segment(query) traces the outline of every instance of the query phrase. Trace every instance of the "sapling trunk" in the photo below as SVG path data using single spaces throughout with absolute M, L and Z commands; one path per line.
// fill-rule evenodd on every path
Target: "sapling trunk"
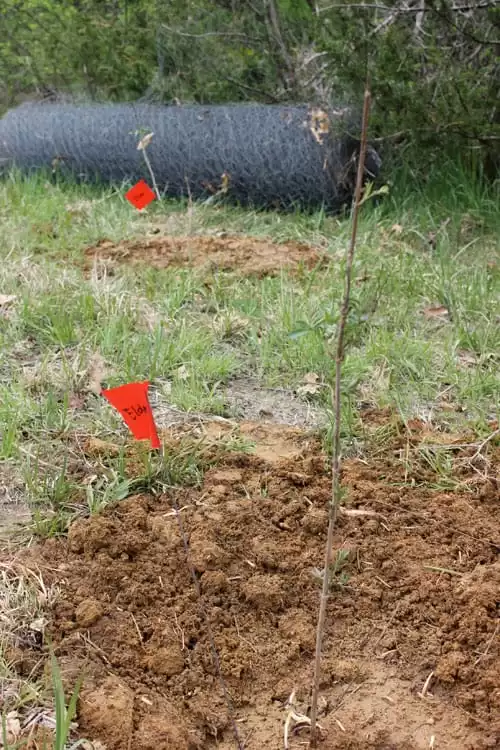
M 365 89 L 362 125 L 362 131 L 354 202 L 351 238 L 346 258 L 344 297 L 342 303 L 337 335 L 336 366 L 333 404 L 334 412 L 334 426 L 332 452 L 332 497 L 330 505 L 327 539 L 325 552 L 323 580 L 318 620 L 311 708 L 310 748 L 315 748 L 317 744 L 317 717 L 322 647 L 330 585 L 330 572 L 334 531 L 341 499 L 340 470 L 341 459 L 340 454 L 341 387 L 341 369 L 344 356 L 344 334 L 349 310 L 352 268 L 356 242 L 359 210 L 361 201 L 367 143 L 367 133 L 371 96 L 368 85 Z

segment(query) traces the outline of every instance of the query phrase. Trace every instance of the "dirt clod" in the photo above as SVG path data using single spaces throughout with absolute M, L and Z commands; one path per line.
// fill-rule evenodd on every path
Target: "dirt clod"
M 101 603 L 94 599 L 85 599 L 76 607 L 75 616 L 76 622 L 80 628 L 87 628 L 94 624 L 102 615 L 104 610 Z
M 202 745 L 196 735 L 180 723 L 178 712 L 164 700 L 159 706 L 156 713 L 150 714 L 142 719 L 137 728 L 137 735 L 140 739 L 140 750 L 202 750 Z
M 182 673 L 184 666 L 184 659 L 179 646 L 175 645 L 161 648 L 153 647 L 150 654 L 146 658 L 146 664 L 148 669 L 157 674 L 169 677 Z
M 461 676 L 461 672 L 467 661 L 466 655 L 459 651 L 453 651 L 442 656 L 438 662 L 434 673 L 436 678 L 444 682 L 448 682 L 452 683 Z
M 293 609 L 280 617 L 278 627 L 280 632 L 288 641 L 298 643 L 299 647 L 305 651 L 312 653 L 314 650 L 316 638 L 316 629 L 312 614 L 305 613 L 301 610 Z
M 279 611 L 283 608 L 285 601 L 285 595 L 282 586 L 282 582 L 279 576 L 256 574 L 244 583 L 241 589 L 245 599 L 259 610 L 265 610 L 273 612 Z
M 208 571 L 204 572 L 201 578 L 202 591 L 207 594 L 214 593 L 221 593 L 226 591 L 230 585 L 230 583 L 226 575 L 220 570 L 215 571 Z
M 121 750 L 132 735 L 133 725 L 134 692 L 114 675 L 107 676 L 100 686 L 93 690 L 82 693 L 79 703 L 79 718 L 92 733 L 94 739 L 105 738 L 107 750 Z
M 207 538 L 202 529 L 192 533 L 190 540 L 190 560 L 193 566 L 196 571 L 202 573 L 210 569 L 214 570 L 218 569 L 226 563 L 228 558 L 226 552 L 214 541 Z
M 302 523 L 303 528 L 308 532 L 312 534 L 323 534 L 324 530 L 328 523 L 328 512 L 324 509 L 312 508 L 303 516 Z
M 181 542 L 181 537 L 177 519 L 172 513 L 169 517 L 156 516 L 150 517 L 148 521 L 148 527 L 151 531 L 153 537 L 163 543 L 166 551 L 178 548 L 178 547 Z

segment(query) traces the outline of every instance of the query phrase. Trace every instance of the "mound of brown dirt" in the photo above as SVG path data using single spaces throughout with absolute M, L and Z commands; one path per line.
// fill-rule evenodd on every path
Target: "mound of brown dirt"
M 101 261 L 112 267 L 118 264 L 145 264 L 156 268 L 179 267 L 189 267 L 204 268 L 208 270 L 233 271 L 240 275 L 261 277 L 278 274 L 282 269 L 292 270 L 302 266 L 309 269 L 326 261 L 326 254 L 309 245 L 296 242 L 276 243 L 260 238 L 240 236 L 157 236 L 138 240 L 122 241 L 116 244 L 108 240 L 101 240 L 96 246 L 86 249 L 85 254 L 87 262 Z
M 202 488 L 178 489 L 160 497 L 142 495 L 130 498 L 104 514 L 73 523 L 67 540 L 49 540 L 39 551 L 38 564 L 63 587 L 53 615 L 51 634 L 68 685 L 82 670 L 86 678 L 78 710 L 81 735 L 103 742 L 109 750 L 187 750 L 235 747 L 228 709 L 214 665 L 205 621 L 186 562 L 180 530 L 172 505 L 175 496 L 189 543 L 189 559 L 196 575 L 245 750 L 282 750 L 287 698 L 296 689 L 299 709 L 306 712 L 312 675 L 315 633 L 330 487 L 329 470 L 316 442 L 291 429 L 262 426 L 251 434 L 266 447 L 259 455 L 227 454 L 220 464 L 207 471 Z M 348 489 L 346 510 L 369 511 L 370 515 L 341 513 L 335 535 L 335 548 L 346 552 L 330 600 L 321 687 L 322 748 L 341 750 L 481 750 L 500 746 L 500 687 L 498 617 L 500 584 L 499 539 L 500 506 L 494 493 L 477 488 L 476 494 L 434 491 L 411 481 L 390 450 L 373 462 L 346 460 L 342 477 Z M 290 737 L 290 750 L 305 746 L 306 731 Z

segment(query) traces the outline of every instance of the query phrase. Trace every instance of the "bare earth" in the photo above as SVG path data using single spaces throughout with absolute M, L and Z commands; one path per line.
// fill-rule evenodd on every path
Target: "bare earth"
M 26 553 L 41 569 L 48 582 L 58 581 L 62 591 L 48 630 L 69 687 L 82 671 L 85 676 L 78 717 L 80 735 L 103 743 L 108 750 L 227 750 L 236 747 L 227 706 L 213 662 L 207 630 L 190 574 L 173 504 L 177 501 L 189 547 L 189 560 L 197 575 L 242 745 L 247 750 L 283 750 L 287 699 L 295 689 L 298 712 L 308 712 L 320 584 L 317 568 L 322 566 L 330 486 L 329 466 L 315 438 L 296 427 L 249 422 L 241 424 L 241 433 L 257 445 L 253 454 L 227 452 L 205 475 L 203 487 L 172 490 L 162 496 L 140 495 L 128 499 L 101 515 L 73 523 L 67 539 L 51 539 Z M 330 750 L 483 750 L 500 746 L 500 658 L 498 620 L 500 581 L 500 505 L 498 501 L 499 447 L 491 447 L 493 474 L 483 480 L 465 463 L 461 479 L 471 479 L 468 492 L 432 490 L 430 470 L 415 464 L 410 473 L 400 460 L 403 450 L 413 450 L 425 436 L 416 422 L 410 440 L 403 426 L 390 445 L 369 457 L 345 460 L 342 479 L 348 490 L 345 509 L 369 511 L 364 515 L 340 514 L 334 546 L 346 550 L 345 576 L 337 575 L 330 602 L 321 687 L 321 747 Z M 307 730 L 290 734 L 289 750 L 307 746 Z M 18 668 L 30 671 L 41 654 L 25 651 Z M 208 430 L 212 439 L 227 428 L 215 423 Z M 176 436 L 166 432 L 162 437 L 175 444 Z
M 255 238 L 244 236 L 198 236 L 154 236 L 146 239 L 122 241 L 116 244 L 108 240 L 102 240 L 95 246 L 89 248 L 84 252 L 88 269 L 97 263 L 105 264 L 108 270 L 119 264 L 145 264 L 156 268 L 179 267 L 198 267 L 206 270 L 237 271 L 240 276 L 262 277 L 279 273 L 283 269 L 291 270 L 301 267 L 308 269 L 324 263 L 327 259 L 326 254 L 310 245 L 296 242 L 274 243 L 267 239 Z

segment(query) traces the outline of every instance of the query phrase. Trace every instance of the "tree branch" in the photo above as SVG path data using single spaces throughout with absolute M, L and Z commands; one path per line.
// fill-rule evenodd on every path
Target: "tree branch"
M 281 54 L 281 56 L 287 70 L 289 81 L 295 89 L 296 87 L 296 77 L 292 59 L 289 53 L 283 38 L 278 11 L 275 0 L 268 0 L 269 17 L 272 32 Z
M 343 9 L 355 9 L 378 10 L 389 12 L 397 12 L 403 15 L 415 14 L 433 12 L 439 12 L 431 7 L 426 8 L 422 11 L 420 6 L 403 8 L 405 7 L 396 8 L 384 5 L 369 3 L 364 3 L 358 4 L 352 3 L 340 3 L 317 9 L 319 14 L 330 10 Z M 475 4 L 460 5 L 452 6 L 447 10 L 456 12 L 492 8 L 498 7 L 498 0 L 483 0 Z

